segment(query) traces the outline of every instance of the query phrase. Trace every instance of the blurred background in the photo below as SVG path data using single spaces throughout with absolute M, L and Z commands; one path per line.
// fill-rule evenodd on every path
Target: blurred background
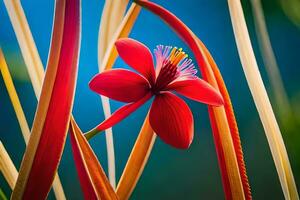
M 262 126 L 243 73 L 234 38 L 227 4 L 226 0 L 191 0 L 187 1 L 177 0 L 170 1 L 160 0 L 154 0 L 175 14 L 194 31 L 201 40 L 205 43 L 215 59 L 220 69 L 230 94 L 239 127 L 248 175 L 254 199 L 284 199 L 277 174 Z M 195 120 L 195 138 L 190 148 L 185 151 L 175 149 L 157 139 L 149 160 L 133 194 L 131 199 L 224 199 L 220 174 L 206 106 L 191 101 L 187 101 L 192 108 Z M 283 116 L 278 113 L 279 108 L 275 104 L 274 95 L 264 65 L 255 32 L 253 16 L 250 1 L 242 0 L 243 7 L 251 38 L 258 64 L 281 128 L 299 191 L 300 181 L 300 138 L 299 133 L 300 103 L 300 78 L 300 35 L 299 0 L 261 0 L 272 45 L 280 70 L 284 85 L 292 107 L 293 114 L 289 116 Z M 97 47 L 98 31 L 104 0 L 82 0 L 82 36 L 78 79 L 73 113 L 79 125 L 83 131 L 87 131 L 104 119 L 99 96 L 88 89 L 88 81 L 98 72 L 97 59 Z M 13 77 L 15 85 L 28 121 L 31 127 L 37 103 L 16 38 L 3 2 L 0 0 L 0 44 Z M 54 5 L 53 1 L 22 0 L 23 7 L 44 66 L 46 66 L 51 34 Z M 15 165 L 19 168 L 25 148 L 25 144 L 3 80 L 0 75 L 0 138 L 10 155 Z M 138 18 L 130 36 L 144 43 L 152 50 L 159 44 L 183 47 L 192 56 L 185 44 L 159 19 L 146 10 L 142 10 Z M 113 128 L 114 134 L 117 179 L 119 179 L 150 104 L 148 103 L 136 112 Z M 68 137 L 59 169 L 61 180 L 68 199 L 83 199 L 73 159 L 70 144 Z M 107 163 L 105 139 L 104 134 L 100 134 L 90 141 L 103 167 L 107 172 Z M 0 181 L 0 187 L 8 197 L 11 193 L 9 187 L 1 174 Z M 127 67 L 119 58 L 114 67 Z M 120 107 L 122 103 L 112 101 L 112 110 Z M 48 199 L 55 199 L 52 190 Z

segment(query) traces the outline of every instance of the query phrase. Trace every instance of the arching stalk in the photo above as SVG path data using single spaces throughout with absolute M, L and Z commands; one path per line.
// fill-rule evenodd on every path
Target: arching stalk
M 6 180 L 11 189 L 13 190 L 14 187 L 17 179 L 18 173 L 18 172 L 13 163 L 9 155 L 1 141 L 0 142 L 0 170 L 2 174 Z
M 103 10 L 99 29 L 98 44 L 98 60 L 99 72 L 103 71 L 100 66 L 106 51 L 107 45 L 111 42 L 113 34 L 114 34 L 117 28 L 121 22 L 126 9 L 127 3 L 128 5 L 128 0 L 106 0 Z M 114 148 L 113 135 L 112 128 L 108 128 L 110 129 L 105 130 L 106 142 L 107 151 L 108 167 L 108 174 L 109 180 L 113 188 L 117 187 L 116 186 L 115 167 L 115 157 Z M 101 96 L 101 101 L 104 113 L 105 118 L 110 117 L 111 113 L 109 99 L 105 97 Z
M 286 92 L 284 86 L 276 60 L 271 44 L 271 42 L 268 33 L 264 15 L 261 3 L 261 0 L 251 0 L 254 22 L 255 22 L 255 28 L 257 37 L 265 68 L 271 84 L 272 89 L 275 99 L 276 107 L 279 113 L 280 118 L 284 123 L 291 118 L 292 112 L 288 97 Z

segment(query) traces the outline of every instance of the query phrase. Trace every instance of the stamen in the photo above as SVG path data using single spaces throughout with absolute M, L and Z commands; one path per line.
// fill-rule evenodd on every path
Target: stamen
M 177 47 L 174 47 L 171 52 L 169 58 L 170 61 L 172 61 L 177 50 Z
M 165 88 L 165 87 L 176 79 L 176 80 L 195 79 L 197 71 L 194 66 L 191 59 L 189 59 L 187 54 L 184 51 L 183 53 L 182 48 L 173 47 L 169 46 L 158 45 L 154 52 L 156 59 L 156 75 L 157 73 L 156 83 L 154 87 L 154 89 L 156 92 Z

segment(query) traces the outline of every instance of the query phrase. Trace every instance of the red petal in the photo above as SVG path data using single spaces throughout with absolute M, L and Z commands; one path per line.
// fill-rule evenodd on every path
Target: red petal
M 222 106 L 224 102 L 222 97 L 218 91 L 205 81 L 201 79 L 197 78 L 198 79 L 176 81 L 170 84 L 167 88 L 169 90 L 174 90 L 180 94 L 185 96 L 193 100 L 212 105 L 217 106 Z
M 150 83 L 153 84 L 155 79 L 155 74 L 152 55 L 149 49 L 143 44 L 135 40 L 128 38 L 122 38 L 124 39 L 119 39 L 115 44 L 120 57 L 130 66 L 134 69 L 140 73 L 149 80 Z
M 104 130 L 113 126 L 128 116 L 133 112 L 139 108 L 141 106 L 148 100 L 153 96 L 151 95 L 153 94 L 149 93 L 142 98 L 138 101 L 133 103 L 128 104 L 120 108 L 116 111 L 108 118 L 99 125 L 97 127 L 98 130 Z
M 165 92 L 156 96 L 153 102 L 150 112 L 149 117 L 150 123 L 155 133 L 165 142 L 177 148 L 184 149 L 188 148 L 192 141 L 194 132 L 193 121 L 193 117 L 191 111 L 186 103 L 181 99 L 173 94 L 169 92 Z
M 114 69 L 112 70 L 105 71 L 102 73 L 98 74 L 90 81 L 89 85 L 91 89 L 95 92 L 113 99 L 119 101 L 128 103 L 137 101 L 147 94 L 149 91 L 149 83 L 145 78 L 138 74 L 128 70 L 122 69 Z

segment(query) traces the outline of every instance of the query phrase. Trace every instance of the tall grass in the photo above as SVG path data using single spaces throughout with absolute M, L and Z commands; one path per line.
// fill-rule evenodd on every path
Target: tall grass
M 39 98 L 41 91 L 44 75 L 44 71 L 42 63 L 40 58 L 32 35 L 23 9 L 20 1 L 16 0 L 4 0 L 5 5 L 8 13 L 15 33 L 17 38 L 26 67 L 35 93 L 37 100 Z M 56 174 L 53 184 L 54 193 L 57 199 L 65 199 L 64 191 L 60 180 L 58 174 Z M 24 136 L 24 140 L 28 142 L 29 136 Z M 15 114 L 20 115 L 18 110 L 17 110 Z M 27 128 L 24 128 L 25 131 L 28 132 Z M 22 127 L 24 127 L 24 124 L 20 125 Z
M 236 42 L 240 58 L 245 75 L 258 112 L 265 131 L 278 174 L 284 195 L 286 199 L 299 199 L 298 194 L 286 149 L 283 140 L 281 133 L 272 108 L 263 82 L 259 70 L 254 54 L 249 35 L 240 0 L 228 0 L 228 4 L 233 28 Z
M 257 37 L 265 68 L 271 84 L 273 95 L 274 93 L 276 107 L 279 113 L 279 117 L 283 122 L 290 119 L 291 114 L 292 116 L 291 106 L 289 102 L 287 94 L 285 90 L 284 86 L 276 60 L 272 47 L 267 28 L 264 15 L 263 10 L 261 3 L 261 0 L 251 0 L 254 22 L 255 22 L 255 28 Z
M 15 185 L 17 179 L 18 173 L 18 172 L 13 163 L 8 153 L 3 145 L 1 141 L 0 142 L 0 170 L 4 177 L 11 189 L 13 189 Z
M 106 0 L 102 13 L 101 20 L 99 28 L 98 45 L 98 62 L 99 72 L 103 71 L 100 66 L 106 51 L 108 45 L 111 41 L 112 37 L 123 18 L 128 2 L 128 0 Z M 112 128 L 110 128 L 105 130 L 106 136 L 107 155 L 108 161 L 108 175 L 111 185 L 116 189 L 115 165 L 115 157 L 114 148 L 113 135 Z M 101 95 L 101 100 L 104 113 L 105 117 L 106 118 L 110 117 L 111 113 L 109 99 Z

